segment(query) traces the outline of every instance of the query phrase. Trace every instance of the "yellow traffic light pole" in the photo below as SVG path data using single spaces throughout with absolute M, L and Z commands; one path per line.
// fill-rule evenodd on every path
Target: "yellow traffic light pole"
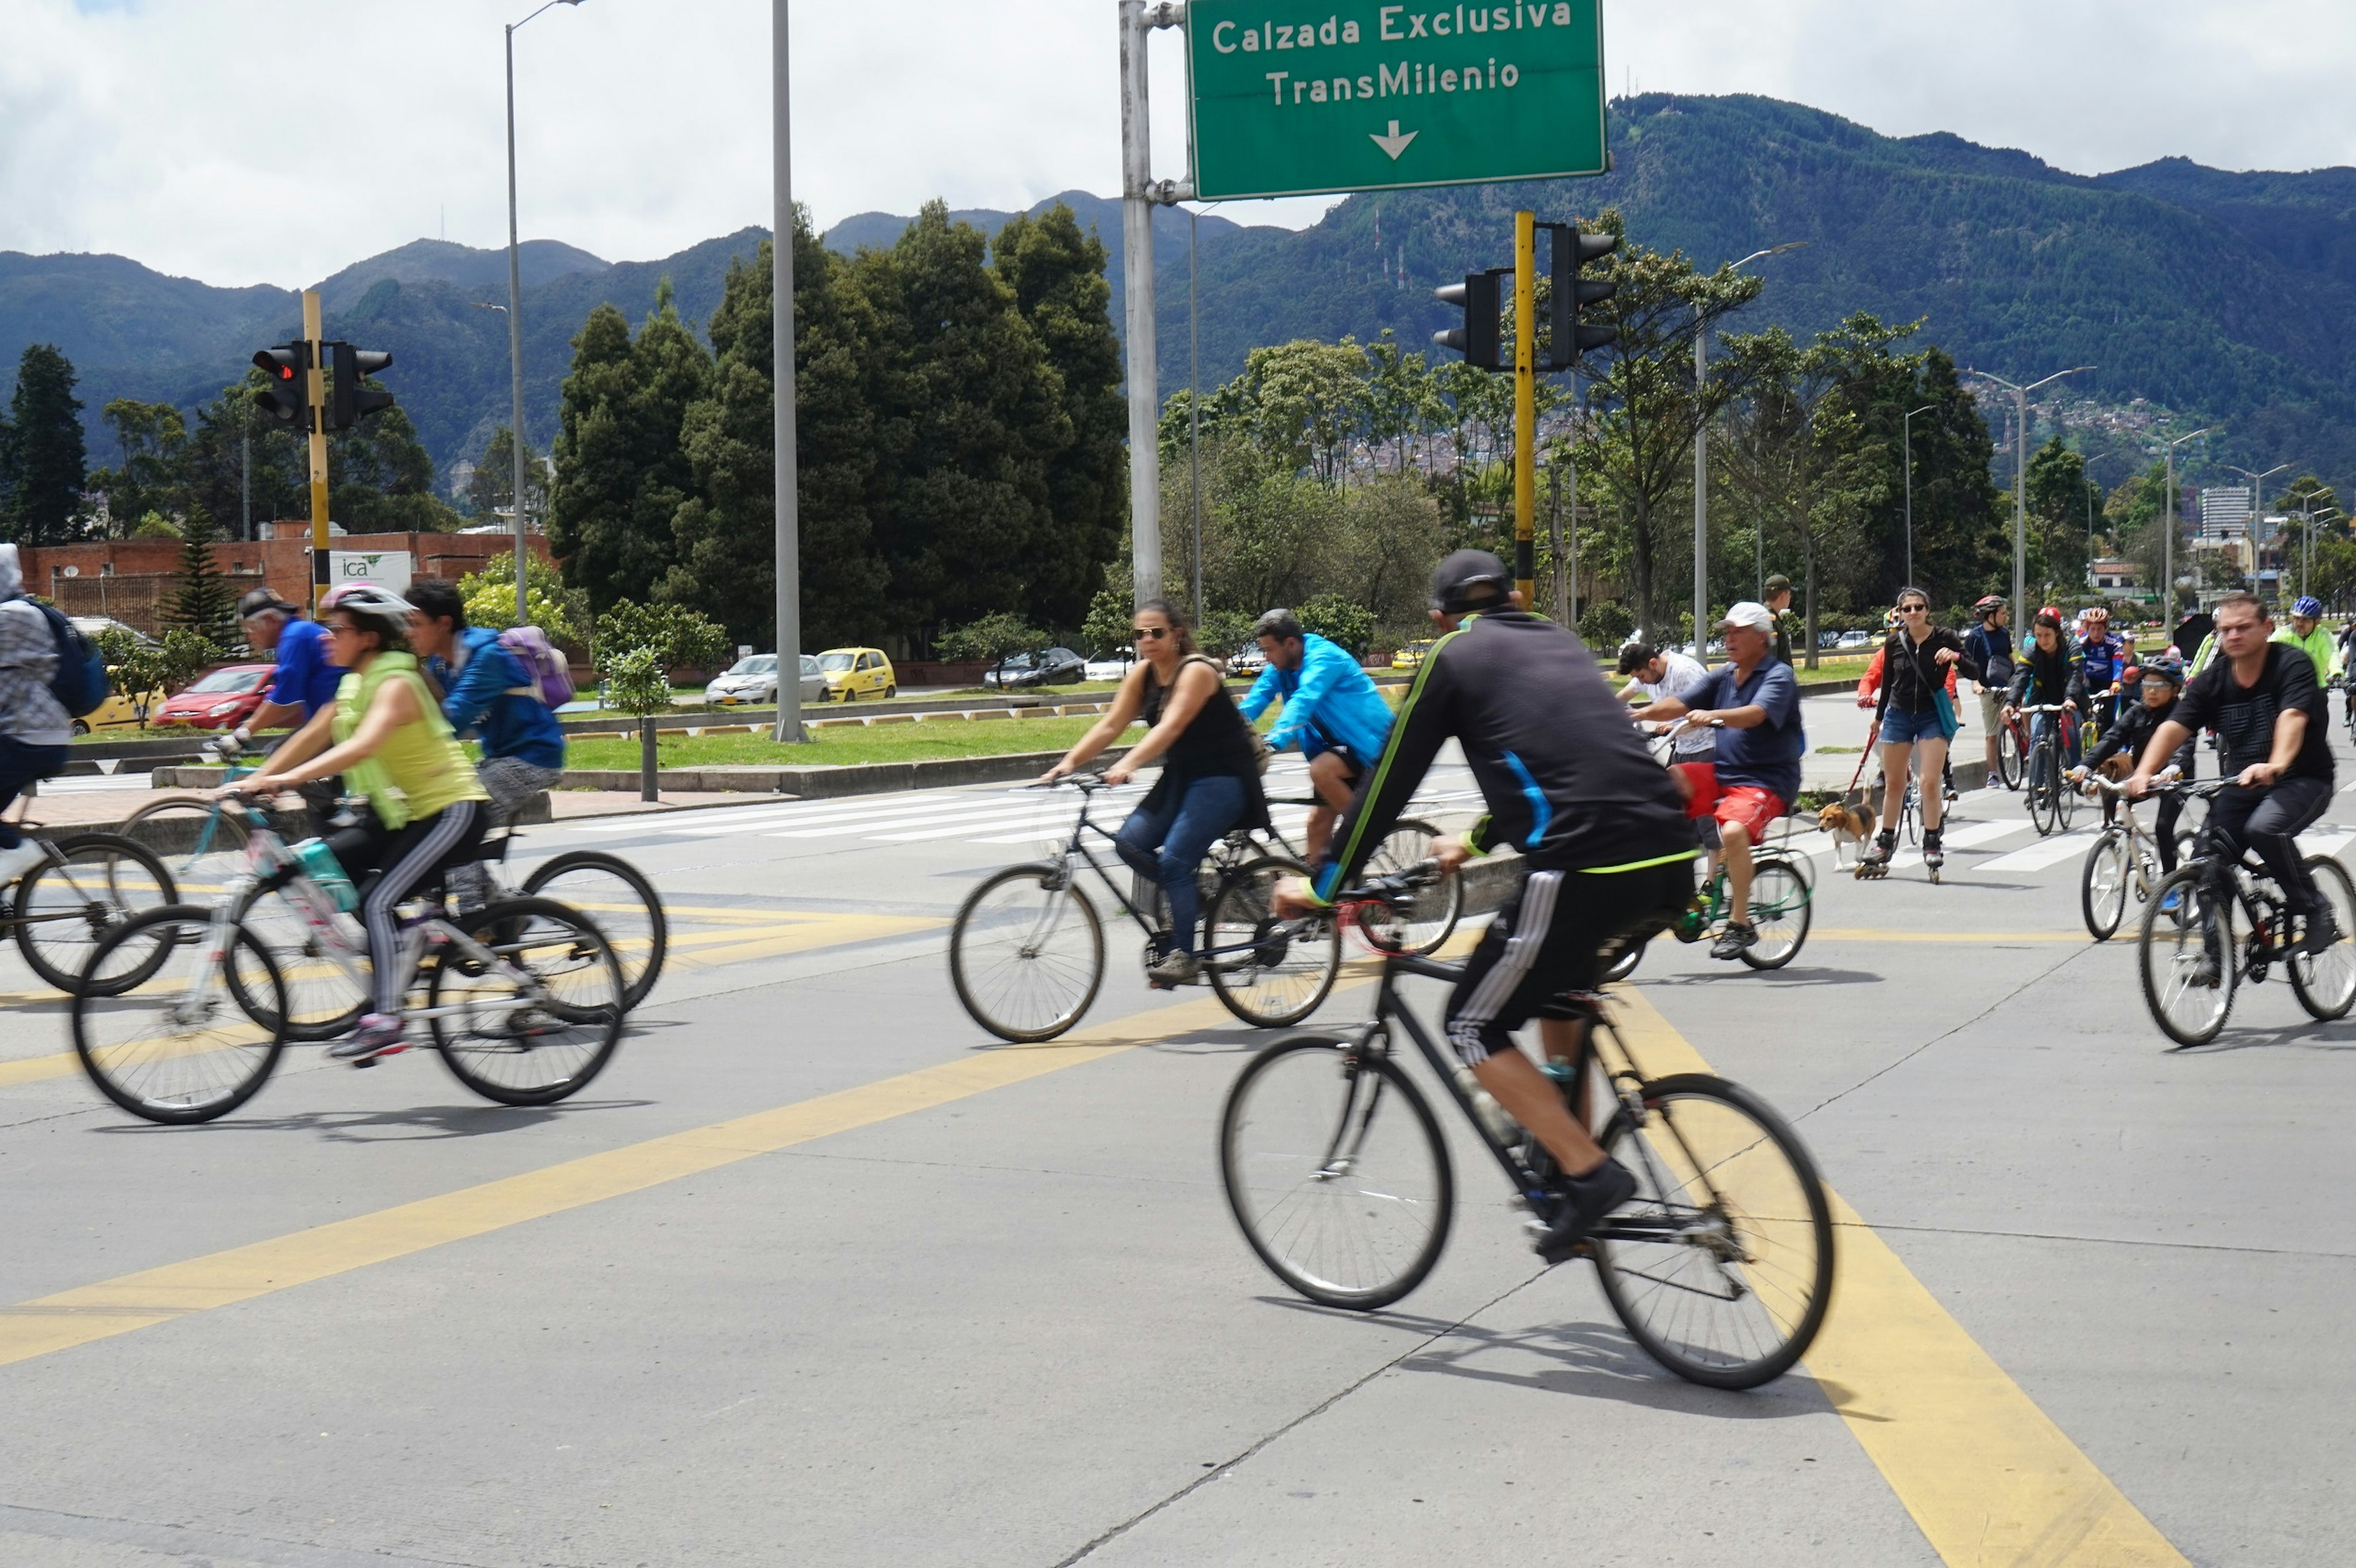
M 1536 505 L 1535 460 L 1536 416 L 1535 380 L 1537 357 L 1536 223 L 1534 212 L 1526 210 L 1515 214 L 1515 543 L 1514 572 L 1525 607 L 1534 603 L 1534 539 Z
M 319 602 L 329 584 L 328 478 L 327 441 L 327 386 L 322 341 L 323 335 L 321 296 L 316 291 L 305 291 L 303 296 L 303 331 L 308 362 L 305 398 L 309 412 L 308 453 L 310 481 L 310 508 L 313 556 L 312 615 L 317 617 Z

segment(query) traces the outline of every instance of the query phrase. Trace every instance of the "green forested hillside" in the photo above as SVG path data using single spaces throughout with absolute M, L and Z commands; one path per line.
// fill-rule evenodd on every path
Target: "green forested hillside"
M 1914 320 L 1958 362 L 2026 380 L 2083 362 L 2098 368 L 2073 385 L 2110 405 L 2144 398 L 2225 426 L 2213 456 L 2259 469 L 2287 460 L 2341 482 L 2356 473 L 2356 170 L 2235 175 L 2174 159 L 2090 178 L 1942 133 L 1897 141 L 1820 111 L 1769 100 L 1642 95 L 1613 105 L 1614 173 L 1598 180 L 1356 196 L 1304 231 L 1248 226 L 1249 208 L 1201 219 L 1203 377 L 1214 385 L 1234 377 L 1251 347 L 1299 337 L 1372 339 L 1386 328 L 1419 346 L 1444 317 L 1429 291 L 1474 267 L 1505 263 L 1511 210 L 1527 205 L 1552 218 L 1621 208 L 1633 236 L 1712 266 L 1771 244 L 1806 240 L 1808 249 L 1762 265 L 1771 286 L 1737 328 L 1779 324 L 1809 334 L 1862 308 L 1889 320 Z M 56 342 L 77 367 L 94 438 L 98 409 L 118 395 L 192 404 L 237 376 L 252 348 L 291 331 L 297 304 L 284 289 L 216 289 L 106 256 L 30 257 L 0 253 L 0 377 L 27 342 Z M 439 464 L 476 455 L 507 413 L 508 364 L 504 304 L 504 252 L 423 240 L 346 269 L 326 283 L 330 332 L 394 350 L 393 387 Z M 731 257 L 749 257 L 763 234 L 750 229 L 654 261 L 612 264 L 552 240 L 525 246 L 527 397 L 536 442 L 552 428 L 573 337 L 598 303 L 643 321 L 667 275 L 683 317 L 708 324 Z M 1185 215 L 1156 215 L 1163 391 L 1188 378 Z M 1120 328 L 1119 203 L 1073 191 L 1062 197 L 1113 249 L 1114 326 Z M 839 252 L 893 241 L 906 220 L 872 212 L 843 221 L 826 239 Z M 953 213 L 990 229 L 1006 214 Z

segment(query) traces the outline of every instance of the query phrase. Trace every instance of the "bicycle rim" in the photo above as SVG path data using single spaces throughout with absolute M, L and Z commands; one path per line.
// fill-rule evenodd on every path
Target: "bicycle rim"
M 1308 877 L 1307 869 L 1295 861 L 1267 858 L 1248 864 L 1225 879 L 1212 903 L 1202 951 L 1213 987 L 1222 1002 L 1238 1019 L 1260 1028 L 1284 1027 L 1307 1018 L 1325 999 L 1338 974 L 1341 946 L 1337 922 L 1329 912 L 1286 918 L 1274 912 L 1274 893 L 1280 880 Z
M 2082 872 L 2082 911 L 2088 930 L 2096 942 L 2107 941 L 2116 931 L 2124 915 L 2132 871 L 2129 866 L 2126 834 L 2116 829 L 2105 833 L 2088 853 Z
M 1829 1306 L 1834 1271 L 1834 1238 L 1827 1200 L 1806 1148 L 1773 1110 L 1740 1086 L 1704 1075 L 1685 1075 L 1646 1084 L 1640 1094 L 1647 1115 L 1639 1127 L 1622 1108 L 1605 1131 L 1604 1145 L 1638 1179 L 1638 1196 L 1597 1231 L 1592 1246 L 1602 1288 L 1624 1327 L 1648 1354 L 1681 1377 L 1708 1386 L 1734 1389 L 1754 1387 L 1783 1373 L 1807 1350 Z
M 429 1008 L 458 1010 L 428 1019 L 433 1039 L 450 1072 L 468 1089 L 497 1103 L 513 1105 L 548 1104 L 567 1097 L 594 1081 L 618 1047 L 626 1012 L 620 967 L 605 936 L 586 917 L 554 901 L 536 898 L 504 901 L 466 917 L 458 925 L 497 960 L 486 965 L 452 945 L 440 949 L 425 991 Z
M 170 873 L 179 894 L 192 902 L 209 902 L 227 893 L 232 881 L 245 868 L 249 833 L 238 815 L 199 798 L 178 798 L 153 802 L 126 820 L 118 832 L 156 856 Z
M 1774 857 L 1757 861 L 1751 891 L 1750 912 L 1757 942 L 1740 954 L 1744 963 L 1753 969 L 1769 970 L 1782 968 L 1802 949 L 1812 921 L 1812 897 L 1807 884 L 1791 862 Z
M 177 891 L 168 871 L 147 851 L 126 839 L 105 834 L 82 834 L 56 838 L 51 846 L 61 859 L 45 860 L 16 883 L 14 910 L 17 944 L 28 965 L 47 983 L 64 992 L 77 991 L 97 947 L 140 912 L 177 903 Z M 137 982 L 136 973 L 126 970 L 104 982 L 124 988 Z
M 1438 1125 L 1425 1100 L 1397 1065 L 1337 1037 L 1304 1036 L 1278 1042 L 1255 1059 L 1231 1089 L 1221 1121 L 1221 1169 L 1230 1208 L 1254 1252 L 1277 1277 L 1307 1298 L 1335 1307 L 1368 1311 L 1397 1301 L 1422 1283 L 1444 1249 L 1452 1217 L 1452 1172 Z
M 2022 752 L 2019 736 L 2009 724 L 2000 722 L 1997 734 L 1998 772 L 2004 788 L 2017 793 L 2022 785 Z
M 667 918 L 659 894 L 637 869 L 616 857 L 598 851 L 574 851 L 556 857 L 533 869 L 522 885 L 526 895 L 550 898 L 587 914 L 613 945 L 625 979 L 625 1006 L 635 1009 L 659 980 L 667 954 L 668 937 Z
M 994 875 L 970 894 L 956 917 L 950 938 L 949 961 L 954 989 L 971 1019 L 988 1031 L 1012 1042 L 1030 1042 L 1056 1038 L 1076 1025 L 1093 1000 L 1104 974 L 1104 937 L 1097 913 L 1068 871 L 1058 864 L 1012 867 Z
M 302 895 L 291 887 L 252 893 L 237 917 L 270 954 L 284 982 L 287 1038 L 291 1042 L 333 1040 L 349 1031 L 368 1008 L 370 965 L 366 937 L 354 916 L 338 913 L 331 918 L 343 941 L 340 950 L 316 931 L 294 901 Z M 255 1021 L 268 1023 L 269 998 L 239 995 L 240 1004 Z
M 2330 910 L 2340 933 L 2340 940 L 2319 955 L 2295 955 L 2288 966 L 2293 988 L 2303 1007 L 2316 1019 L 2326 1022 L 2345 1016 L 2356 1002 L 2356 891 L 2346 870 L 2335 860 L 2326 857 L 2311 857 L 2305 862 L 2321 897 Z
M 209 1121 L 242 1104 L 265 1083 L 284 1047 L 284 1030 L 248 1019 L 232 994 L 226 972 L 233 965 L 245 993 L 273 997 L 279 1015 L 286 1006 L 274 966 L 251 933 L 238 928 L 223 958 L 215 960 L 209 946 L 209 912 L 190 906 L 169 906 L 143 913 L 113 933 L 93 954 L 91 971 L 97 976 L 137 976 L 134 982 L 103 995 L 99 987 L 72 1000 L 70 1029 L 77 1055 L 91 1082 L 114 1104 L 149 1121 L 171 1125 Z
M 2138 939 L 2139 978 L 2149 1013 L 2163 1032 L 2180 1046 L 2202 1046 L 2216 1037 L 2230 1014 L 2239 964 L 2230 901 L 2218 903 L 2201 888 L 2199 866 L 2187 866 L 2167 879 L 2145 911 Z M 2206 986 L 2197 984 L 2195 972 L 2209 949 L 2207 928 L 2214 922 L 2217 983 Z M 2171 892 L 2180 896 L 2179 907 L 2172 912 L 2165 908 Z

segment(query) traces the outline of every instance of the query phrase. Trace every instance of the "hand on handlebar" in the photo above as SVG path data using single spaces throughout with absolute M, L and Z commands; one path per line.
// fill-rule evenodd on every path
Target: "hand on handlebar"
M 1451 835 L 1436 838 L 1431 844 L 1431 857 L 1442 876 L 1454 876 L 1472 857 L 1472 851 L 1462 836 Z

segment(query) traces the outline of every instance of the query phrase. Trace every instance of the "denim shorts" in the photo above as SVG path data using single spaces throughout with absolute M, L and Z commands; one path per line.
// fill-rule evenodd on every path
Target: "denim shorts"
M 1922 741 L 1952 739 L 1952 730 L 1945 715 L 1937 709 L 1912 715 L 1892 706 L 1883 716 L 1879 739 L 1882 744 L 1911 743 Z

